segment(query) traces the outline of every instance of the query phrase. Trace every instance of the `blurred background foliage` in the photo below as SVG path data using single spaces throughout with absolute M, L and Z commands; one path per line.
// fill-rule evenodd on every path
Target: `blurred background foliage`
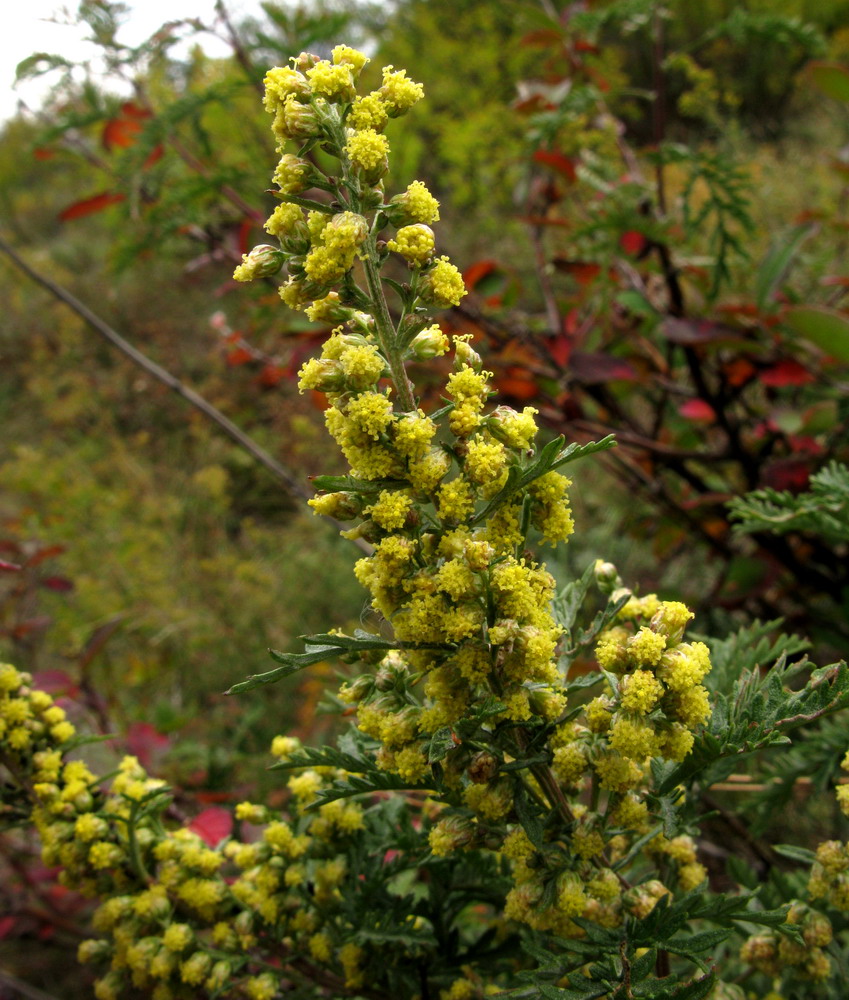
M 140 48 L 122 46 L 118 3 L 85 0 L 79 11 L 113 67 L 110 80 L 40 55 L 21 66 L 21 75 L 49 72 L 56 86 L 43 105 L 4 123 L 0 148 L 1 233 L 29 262 L 92 307 L 140 350 L 206 397 L 301 479 L 341 467 L 324 440 L 320 400 L 297 395 L 295 372 L 326 332 L 285 311 L 272 284 L 237 288 L 230 275 L 241 254 L 264 238 L 275 149 L 259 99 L 264 71 L 304 48 L 325 54 L 340 38 L 371 53 L 371 79 L 390 62 L 424 83 L 428 101 L 390 133 L 395 186 L 420 176 L 442 201 L 444 249 L 457 258 L 474 293 L 444 321 L 448 330 L 473 332 L 507 402 L 538 405 L 552 430 L 583 440 L 610 428 L 621 435 L 616 458 L 578 471 L 574 497 L 579 534 L 552 568 L 565 580 L 599 555 L 613 560 L 639 585 L 697 604 L 701 629 L 721 634 L 743 613 L 789 617 L 794 629 L 839 647 L 848 600 L 846 575 L 802 531 L 775 543 L 732 532 L 725 503 L 745 491 L 769 486 L 799 491 L 828 460 L 846 457 L 845 248 L 849 103 L 840 99 L 849 52 L 849 0 L 514 2 L 395 0 L 391 3 L 261 3 L 253 17 L 235 21 L 221 3 L 216 24 L 170 23 Z M 140 371 L 2 257 L 3 324 L 0 328 L 0 557 L 28 568 L 24 576 L 0 576 L 0 655 L 78 683 L 85 678 L 113 730 L 151 721 L 159 733 L 182 735 L 173 773 L 207 791 L 223 790 L 276 731 L 313 725 L 317 686 L 262 695 L 263 712 L 247 730 L 241 723 L 257 706 L 220 697 L 231 682 L 265 666 L 265 647 L 287 647 L 301 633 L 357 622 L 365 599 L 347 569 L 357 555 L 263 469 L 166 388 Z M 231 42 L 232 58 L 211 60 L 199 47 L 175 48 L 212 27 Z M 232 760 L 202 763 L 209 733 Z M 831 342 L 819 329 L 837 323 Z

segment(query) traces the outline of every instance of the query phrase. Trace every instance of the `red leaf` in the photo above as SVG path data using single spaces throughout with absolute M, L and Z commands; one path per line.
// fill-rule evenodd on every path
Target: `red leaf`
M 520 44 L 524 46 L 542 46 L 547 47 L 553 43 L 555 44 L 563 42 L 563 36 L 555 29 L 536 29 L 524 35 L 520 40 Z
M 231 366 L 238 366 L 250 362 L 253 358 L 252 352 L 244 347 L 238 347 L 228 352 L 226 358 L 227 364 Z
M 51 576 L 43 578 L 39 581 L 40 585 L 45 588 L 60 592 L 67 592 L 74 589 L 74 585 L 72 581 L 64 577 L 58 576 Z
M 786 439 L 791 452 L 796 453 L 806 453 L 816 455 L 821 455 L 824 451 L 823 446 L 814 438 L 808 435 L 788 435 Z
M 69 674 L 64 671 L 52 669 L 35 672 L 33 678 L 34 686 L 54 696 L 65 695 L 75 697 L 79 689 L 77 684 Z
M 269 363 L 265 365 L 257 377 L 256 381 L 261 385 L 265 387 L 272 388 L 276 387 L 285 377 L 286 379 L 288 373 L 286 369 L 277 365 Z
M 553 262 L 556 269 L 570 275 L 582 286 L 586 286 L 598 277 L 601 273 L 602 269 L 600 265 L 589 262 L 577 260 L 571 260 L 560 257 L 554 257 Z
M 0 572 L 18 572 L 21 570 L 21 566 L 13 563 L 8 562 L 4 560 L 0 560 Z
M 549 352 L 552 358 L 560 367 L 564 367 L 569 360 L 572 348 L 572 343 L 570 338 L 565 332 L 557 336 L 550 338 L 548 342 Z
M 232 832 L 233 818 L 230 811 L 219 807 L 209 807 L 201 812 L 188 824 L 188 828 L 199 835 L 209 847 L 215 847 Z
M 12 627 L 10 631 L 11 636 L 17 640 L 35 632 L 42 631 L 49 627 L 53 620 L 48 616 L 37 616 L 19 623 Z
M 138 119 L 146 119 L 152 116 L 151 111 L 131 101 L 121 104 L 121 113 L 125 116 Z
M 637 373 L 628 361 L 600 352 L 586 352 L 574 351 L 570 359 L 570 370 L 577 380 L 585 384 L 596 384 L 612 381 L 633 381 L 637 379 Z
M 500 392 L 504 395 L 523 401 L 534 399 L 539 395 L 539 387 L 534 375 L 525 368 L 517 367 L 510 367 L 503 375 L 496 378 L 495 383 Z
M 473 289 L 478 282 L 488 275 L 494 272 L 498 267 L 497 261 L 490 259 L 485 259 L 476 262 L 469 266 L 463 274 L 463 279 L 466 286 L 469 290 Z
M 646 245 L 646 239 L 643 234 L 635 230 L 630 230 L 623 233 L 619 240 L 619 245 L 622 251 L 627 255 L 635 257 L 642 253 Z
M 0 918 L 0 940 L 4 939 L 11 933 L 15 926 L 16 922 L 16 918 L 9 916 Z
M 760 374 L 760 381 L 767 386 L 777 387 L 805 385 L 816 380 L 815 376 L 796 360 L 785 359 L 766 369 Z
M 571 182 L 575 181 L 577 177 L 574 161 L 557 151 L 537 150 L 533 155 L 533 160 L 538 163 L 545 165 L 555 170 Z
M 705 320 L 691 320 L 668 317 L 661 325 L 660 329 L 664 336 L 672 342 L 688 346 L 723 341 L 739 341 L 739 334 L 737 330 L 730 326 Z
M 716 414 L 712 406 L 704 400 L 698 398 L 694 398 L 687 401 L 680 405 L 678 409 L 679 414 L 687 419 L 701 423 L 714 423 L 716 419 Z
M 249 219 L 244 219 L 240 225 L 238 235 L 238 248 L 240 253 L 247 254 L 250 247 L 250 234 L 253 227 L 253 222 Z
M 125 739 L 126 745 L 130 753 L 138 758 L 143 767 L 150 768 L 154 762 L 154 756 L 168 748 L 170 740 L 167 736 L 158 732 L 152 724 L 144 722 L 136 722 L 129 726 Z
M 33 154 L 34 158 L 40 161 L 46 161 L 52 159 L 55 155 L 55 151 L 45 147 L 38 147 L 33 150 Z
M 162 144 L 159 144 L 153 148 L 151 152 L 145 160 L 143 164 L 143 169 L 147 169 L 159 160 L 162 156 L 164 152 L 164 148 Z
M 771 463 L 763 470 L 761 481 L 762 486 L 780 490 L 802 491 L 808 486 L 810 475 L 809 462 L 797 459 L 782 459 Z
M 140 122 L 134 119 L 119 117 L 107 121 L 104 125 L 101 138 L 104 148 L 110 150 L 116 148 L 127 148 L 134 145 L 142 128 Z
M 25 564 L 28 568 L 32 568 L 55 556 L 63 553 L 66 549 L 66 546 L 57 544 L 40 549 L 27 559 Z
M 745 358 L 740 357 L 732 360 L 723 366 L 722 370 L 729 385 L 734 387 L 738 387 L 746 384 L 757 374 L 757 370 L 754 364 Z
M 111 205 L 125 200 L 125 196 L 121 193 L 111 192 L 104 192 L 90 198 L 75 202 L 58 214 L 59 221 L 68 221 L 101 211 Z

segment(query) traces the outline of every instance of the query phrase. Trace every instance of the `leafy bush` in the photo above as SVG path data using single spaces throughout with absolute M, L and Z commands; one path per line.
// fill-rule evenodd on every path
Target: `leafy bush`
M 837 829 L 820 847 L 763 845 L 721 805 L 702 811 L 707 796 L 768 766 L 773 748 L 793 747 L 782 773 L 785 791 L 805 765 L 824 788 L 849 761 L 829 717 L 849 706 L 849 673 L 844 662 L 818 668 L 799 656 L 806 643 L 757 622 L 720 642 L 684 636 L 693 615 L 683 603 L 626 589 L 614 565 L 599 561 L 560 591 L 530 545 L 562 543 L 574 532 L 563 466 L 612 448 L 610 437 L 583 445 L 541 440 L 534 407 L 490 406 L 490 375 L 466 336 L 456 336 L 441 407 L 422 410 L 406 363 L 443 356 L 450 344 L 431 311 L 460 303 L 467 292 L 457 268 L 435 248 L 439 203 L 419 181 L 386 200 L 389 143 L 382 129 L 421 100 L 422 86 L 388 66 L 377 91 L 357 95 L 356 83 L 367 58 L 348 46 L 336 46 L 329 61 L 306 53 L 266 76 L 265 102 L 282 155 L 274 175 L 280 203 L 265 225 L 277 244 L 256 247 L 235 271 L 237 280 L 259 280 L 287 269 L 280 296 L 291 307 L 339 325 L 300 373 L 301 390 L 327 394 L 326 424 L 350 467 L 348 474 L 318 476 L 313 509 L 356 524 L 344 534 L 373 545 L 354 571 L 372 598 L 360 629 L 309 634 L 302 653 L 275 653 L 276 667 L 232 686 L 240 695 L 332 658 L 353 667 L 334 703 L 355 720 L 331 747 L 314 748 L 284 734 L 271 743 L 277 770 L 291 773 L 284 810 L 244 801 L 229 818 L 202 816 L 186 826 L 169 809 L 169 790 L 129 756 L 103 780 L 74 752 L 83 744 L 63 708 L 14 666 L 0 668 L 3 821 L 39 829 L 44 864 L 59 866 L 63 884 L 98 900 L 91 937 L 80 946 L 80 960 L 97 965 L 96 997 L 288 996 L 601 998 L 743 999 L 742 984 L 762 998 L 780 978 L 785 997 L 839 996 L 846 962 L 848 848 Z M 783 860 L 764 883 L 737 853 L 737 842 Z M 323 170 L 308 156 L 318 146 L 331 159 Z M 836 801 L 849 814 L 845 784 Z M 760 800 L 780 809 L 780 795 Z

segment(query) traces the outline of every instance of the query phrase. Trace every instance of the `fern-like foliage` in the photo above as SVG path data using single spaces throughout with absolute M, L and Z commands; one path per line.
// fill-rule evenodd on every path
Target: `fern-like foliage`
M 815 534 L 833 545 L 849 541 L 849 466 L 833 461 L 811 477 L 809 491 L 799 495 L 772 489 L 758 490 L 731 501 L 728 505 L 731 515 L 737 522 L 733 528 L 737 533 L 769 532 L 783 534 L 793 531 Z

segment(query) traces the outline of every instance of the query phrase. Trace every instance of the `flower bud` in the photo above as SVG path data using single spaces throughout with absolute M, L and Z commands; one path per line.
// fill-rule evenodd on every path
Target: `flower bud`
M 299 55 L 291 60 L 293 67 L 301 73 L 306 73 L 306 71 L 322 61 L 321 57 L 308 52 L 302 51 Z
M 481 751 L 474 756 L 467 769 L 467 775 L 472 782 L 478 784 L 484 784 L 490 781 L 496 774 L 500 766 L 498 759 L 492 754 L 486 751 Z
M 279 106 L 276 112 L 272 126 L 273 133 L 281 146 L 288 140 L 302 141 L 321 134 L 321 124 L 312 106 L 301 102 L 294 95 L 290 95 Z
M 496 440 L 519 451 L 527 451 L 531 449 L 533 440 L 537 432 L 534 416 L 538 411 L 532 407 L 525 407 L 522 414 L 508 406 L 497 406 L 485 421 L 485 426 Z
M 430 225 L 439 220 L 439 203 L 430 193 L 422 182 L 414 181 L 408 187 L 406 191 L 393 197 L 384 211 L 392 224 L 398 227 L 419 223 Z
M 324 392 L 342 392 L 346 385 L 346 376 L 343 368 L 339 361 L 328 359 L 311 359 L 302 366 L 299 372 L 299 391 L 302 393 L 308 389 Z
M 82 964 L 103 961 L 111 956 L 111 947 L 108 941 L 104 939 L 88 939 L 81 942 L 78 947 L 77 956 L 78 961 Z
M 280 271 L 285 262 L 285 255 L 278 249 L 270 245 L 260 245 L 253 248 L 250 253 L 242 257 L 242 264 L 235 269 L 233 276 L 235 280 L 245 282 L 276 274 Z
M 264 81 L 265 94 L 264 99 L 265 110 L 274 115 L 289 95 L 308 101 L 311 89 L 305 76 L 296 70 L 289 67 L 274 67 L 267 72 Z
M 355 311 L 342 303 L 339 295 L 336 291 L 332 291 L 322 298 L 315 300 L 305 311 L 308 318 L 313 322 L 336 323 L 344 322 L 350 319 Z
M 623 896 L 623 902 L 628 912 L 640 919 L 644 919 L 650 914 L 661 898 L 665 895 L 671 895 L 670 891 L 658 880 L 650 880 L 637 887 L 628 890 Z
M 651 620 L 651 629 L 667 637 L 667 645 L 672 646 L 680 642 L 687 624 L 694 616 L 692 612 L 682 602 L 662 601 Z
M 314 185 L 314 167 L 309 161 L 298 157 L 292 154 L 286 153 L 281 156 L 273 177 L 273 181 L 284 194 L 296 194 Z
M 440 821 L 429 831 L 429 842 L 432 853 L 438 856 L 445 856 L 460 848 L 468 846 L 474 841 L 477 834 L 477 827 L 470 817 L 456 815 Z
M 340 692 L 340 696 L 346 703 L 358 703 L 373 693 L 375 686 L 375 678 L 370 674 L 361 674 L 349 684 L 345 684 Z
M 212 992 L 220 991 L 231 981 L 233 974 L 232 966 L 227 960 L 219 960 L 213 966 L 204 984 L 207 991 Z
M 465 365 L 471 368 L 476 372 L 480 372 L 482 368 L 482 360 L 480 356 L 470 345 L 467 340 L 463 339 L 455 338 L 455 355 L 453 367 L 455 371 L 460 371 Z
M 324 493 L 307 501 L 316 514 L 332 517 L 340 521 L 347 521 L 359 516 L 362 510 L 362 503 L 355 493 L 344 492 Z
M 593 570 L 596 582 L 600 589 L 605 593 L 610 593 L 617 587 L 622 587 L 622 580 L 614 564 L 597 558 Z
M 364 189 L 361 194 L 361 205 L 364 210 L 373 210 L 379 207 L 383 203 L 385 195 L 384 187 L 382 181 L 378 181 L 377 183 Z
M 398 230 L 396 238 L 387 243 L 388 248 L 404 257 L 412 267 L 417 268 L 429 262 L 433 256 L 435 245 L 435 240 L 433 232 L 427 225 L 422 224 L 407 225 Z
M 424 303 L 441 308 L 445 308 L 458 305 L 467 292 L 460 272 L 444 255 L 434 262 L 424 274 L 419 286 L 419 295 Z
M 449 349 L 448 339 L 439 326 L 435 324 L 418 333 L 410 343 L 408 350 L 410 357 L 418 361 L 423 361 L 444 355 Z

